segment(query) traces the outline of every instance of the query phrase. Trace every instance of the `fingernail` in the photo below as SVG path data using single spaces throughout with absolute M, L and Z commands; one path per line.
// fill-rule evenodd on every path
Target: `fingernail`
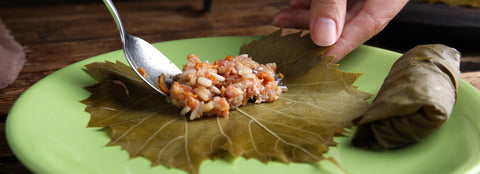
M 312 39 L 314 43 L 320 46 L 328 46 L 332 45 L 336 42 L 337 38 L 337 29 L 336 24 L 334 20 L 330 18 L 318 18 L 314 21 L 311 33 L 313 33 L 312 35 Z

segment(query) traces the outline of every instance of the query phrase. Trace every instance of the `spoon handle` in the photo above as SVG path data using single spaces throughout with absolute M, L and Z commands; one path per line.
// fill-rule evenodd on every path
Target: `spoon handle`
M 111 0 L 103 0 L 110 13 L 114 19 L 115 22 L 121 38 L 123 43 L 124 43 L 126 35 L 125 29 L 121 19 L 116 8 Z

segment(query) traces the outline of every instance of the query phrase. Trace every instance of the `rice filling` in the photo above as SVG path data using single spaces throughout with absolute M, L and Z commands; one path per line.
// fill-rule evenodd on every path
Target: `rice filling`
M 182 109 L 180 113 L 183 115 L 190 113 L 190 119 L 192 120 L 206 116 L 216 116 L 228 118 L 229 110 L 245 105 L 249 101 L 256 103 L 268 102 L 272 102 L 278 99 L 282 92 L 287 90 L 286 86 L 280 86 L 283 75 L 276 73 L 276 63 L 259 64 L 246 54 L 236 56 L 228 56 L 223 59 L 210 63 L 206 61 L 202 63 L 197 55 L 191 54 L 187 56 L 187 62 L 183 67 L 183 71 L 175 77 L 175 81 L 171 85 L 170 89 L 163 91 L 168 94 L 167 100 L 172 104 Z M 165 85 L 163 81 L 160 86 Z

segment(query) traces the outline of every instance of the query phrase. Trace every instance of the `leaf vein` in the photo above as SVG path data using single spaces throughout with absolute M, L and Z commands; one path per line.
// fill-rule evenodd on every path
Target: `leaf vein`
M 260 122 L 254 117 L 242 110 L 238 108 L 235 109 L 237 110 L 243 114 L 246 117 L 251 119 L 251 121 L 253 121 L 260 126 L 270 134 L 275 137 L 282 142 L 288 145 L 292 146 L 301 150 L 308 155 L 317 160 L 321 160 L 321 159 L 309 151 L 298 145 L 290 142 L 286 141 L 280 137 L 271 130 L 266 126 L 264 125 Z
M 137 124 L 133 125 L 126 131 L 120 136 L 113 141 L 112 140 L 111 144 L 115 144 L 116 142 L 124 137 L 134 129 L 139 126 L 146 120 L 150 118 L 155 114 L 157 113 L 153 113 L 151 114 L 150 114 L 147 116 L 141 119 Z
M 157 155 L 157 159 L 155 163 L 158 164 L 160 161 L 161 160 L 161 156 L 163 152 L 165 149 L 176 141 L 184 138 L 184 136 L 179 136 L 175 138 L 170 141 L 163 147 L 162 148 Z
M 190 152 L 188 148 L 189 143 L 188 140 L 188 134 L 189 136 L 188 131 L 188 122 L 186 117 L 182 117 L 184 118 L 185 125 L 185 129 L 184 144 L 185 142 L 184 147 L 185 153 L 187 160 L 188 163 L 191 169 L 191 171 L 196 171 L 191 160 Z
M 251 143 L 255 151 L 261 156 L 265 158 L 265 156 L 260 152 L 255 143 L 255 141 L 253 135 L 252 127 L 250 126 L 255 122 L 252 120 L 250 120 L 248 126 L 249 136 L 250 134 Z
M 98 121 L 97 124 L 99 124 L 108 120 L 114 119 L 115 118 L 119 116 L 121 112 L 122 113 L 130 109 L 130 107 L 126 107 L 120 111 L 116 114 L 115 114 L 112 116 L 102 120 Z M 148 99 L 153 96 L 153 95 L 154 94 L 150 95 L 142 99 L 135 102 L 133 103 L 135 104 L 139 103 L 147 99 Z
M 154 137 L 166 127 L 175 121 L 181 119 L 177 117 L 178 118 L 175 118 L 169 121 L 163 125 L 158 129 L 150 136 L 147 139 L 134 154 L 136 154 L 140 153 L 140 152 L 153 138 Z

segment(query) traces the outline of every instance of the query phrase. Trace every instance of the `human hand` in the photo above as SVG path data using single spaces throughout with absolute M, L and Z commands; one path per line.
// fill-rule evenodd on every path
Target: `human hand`
M 339 60 L 385 28 L 385 27 L 398 13 L 404 7 L 408 0 L 291 0 L 290 4 L 290 8 L 283 10 L 276 15 L 273 20 L 273 25 L 281 27 L 305 29 L 309 29 L 311 37 L 314 43 L 320 46 L 329 46 L 334 45 L 324 54 L 329 55 L 335 55 L 334 63 L 339 61 Z

